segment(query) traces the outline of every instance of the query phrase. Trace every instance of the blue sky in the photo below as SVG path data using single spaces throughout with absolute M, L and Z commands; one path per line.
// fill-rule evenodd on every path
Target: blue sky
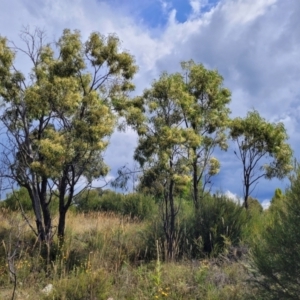
M 232 100 L 230 106 L 232 117 L 243 116 L 251 109 L 257 109 L 263 117 L 272 122 L 283 122 L 290 137 L 289 141 L 295 153 L 295 157 L 299 159 L 300 125 L 300 86 L 299 82 L 300 72 L 300 0 L 221 0 L 217 1 L 207 0 L 108 0 L 104 1 L 94 0 L 11 0 L 0 2 L 0 34 L 20 43 L 18 35 L 23 25 L 37 26 L 45 29 L 50 40 L 58 39 L 64 28 L 80 29 L 84 40 L 93 31 L 98 31 L 103 34 L 116 33 L 122 41 L 122 46 L 133 54 L 139 67 L 139 71 L 135 78 L 136 89 L 135 94 L 141 94 L 162 71 L 172 72 L 180 71 L 180 61 L 192 59 L 198 63 L 203 63 L 207 68 L 217 69 L 224 78 L 224 86 L 232 91 Z M 117 132 L 112 136 L 109 147 L 105 154 L 105 158 L 111 169 L 110 177 L 113 177 L 119 167 L 127 163 L 129 167 L 133 165 L 132 157 L 136 141 L 136 135 L 131 129 L 124 133 Z M 226 153 L 215 153 L 221 161 L 221 173 L 214 179 L 214 189 L 233 195 L 242 196 L 241 169 L 233 153 L 233 149 L 229 149 Z M 287 183 L 276 180 L 270 181 L 261 180 L 253 195 L 266 204 L 271 197 L 276 187 L 286 188 Z M 25 70 L 28 66 L 24 61 L 20 59 L 16 62 Z
M 193 1 L 179 0 L 168 1 L 158 0 L 142 0 L 144 1 L 136 0 L 130 1 L 122 0 L 107 0 L 106 3 L 111 5 L 115 5 L 124 11 L 132 15 L 136 20 L 151 28 L 162 28 L 166 26 L 168 22 L 169 14 L 172 10 L 176 11 L 176 20 L 180 23 L 185 23 L 193 11 L 193 7 L 199 7 L 200 12 L 204 13 L 208 11 L 220 1 L 216 0 Z

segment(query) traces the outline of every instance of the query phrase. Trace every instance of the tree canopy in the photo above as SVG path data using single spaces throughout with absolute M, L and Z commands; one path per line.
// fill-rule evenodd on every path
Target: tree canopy
M 169 247 L 169 257 L 173 255 L 172 251 L 175 219 L 178 210 L 174 204 L 175 193 L 181 192 L 185 189 L 192 186 L 191 193 L 196 210 L 199 208 L 199 187 L 202 182 L 204 187 L 209 178 L 219 172 L 220 165 L 218 160 L 212 156 L 214 148 L 218 145 L 222 150 L 227 148 L 225 131 L 228 124 L 228 118 L 229 110 L 227 106 L 230 100 L 230 91 L 222 87 L 223 78 L 217 72 L 205 69 L 203 65 L 190 61 L 182 63 L 185 74 L 176 73 L 172 74 L 163 73 L 158 80 L 154 81 L 151 88 L 144 91 L 142 97 L 137 97 L 136 103 L 144 103 L 144 113 L 139 118 L 129 118 L 130 122 L 137 130 L 139 137 L 139 142 L 135 152 L 135 158 L 145 170 L 141 180 L 141 186 L 146 187 L 164 199 L 164 205 L 163 214 L 165 230 Z
M 183 99 L 181 105 L 184 123 L 189 133 L 199 137 L 199 143 L 194 143 L 189 145 L 189 158 L 192 170 L 193 184 L 193 198 L 196 210 L 199 208 L 199 184 L 203 186 L 201 192 L 203 193 L 206 185 L 210 180 L 211 176 L 215 175 L 219 172 L 220 164 L 218 160 L 213 156 L 213 152 L 217 146 L 223 150 L 227 150 L 227 138 L 225 132 L 229 123 L 229 116 L 230 110 L 228 106 L 231 100 L 231 93 L 228 89 L 223 87 L 223 77 L 219 74 L 217 70 L 208 70 L 201 64 L 195 64 L 193 60 L 186 62 L 182 62 L 182 68 L 185 73 L 186 89 L 189 96 Z
M 7 171 L 5 175 L 27 190 L 31 198 L 36 220 L 38 233 L 41 240 L 50 240 L 52 226 L 49 205 L 54 194 L 59 198 L 59 216 L 58 235 L 63 237 L 65 226 L 65 215 L 73 200 L 76 185 L 84 178 L 89 184 L 93 179 L 106 174 L 108 169 L 103 160 L 101 154 L 108 144 L 108 139 L 115 126 L 116 118 L 112 111 L 114 105 L 119 106 L 128 99 L 127 92 L 133 90 L 132 78 L 137 69 L 133 57 L 125 51 L 120 51 L 120 40 L 114 35 L 104 36 L 94 31 L 84 44 L 78 31 L 64 30 L 54 49 L 53 44 L 45 42 L 45 33 L 37 29 L 34 33 L 25 30 L 21 36 L 26 47 L 22 48 L 9 46 L 6 38 L 0 37 L 0 96 L 3 102 L 1 120 L 6 136 L 2 145 L 2 162 Z M 16 55 L 22 52 L 33 65 L 28 76 L 19 71 L 14 61 Z
M 292 151 L 287 141 L 288 137 L 285 129 L 283 123 L 270 123 L 261 117 L 257 111 L 253 111 L 248 113 L 245 118 L 236 118 L 231 121 L 230 128 L 230 137 L 236 142 L 238 150 L 234 152 L 241 162 L 243 167 L 244 202 L 245 207 L 248 208 L 248 198 L 255 187 L 259 179 L 263 177 L 267 179 L 271 179 L 275 177 L 282 179 L 292 170 L 291 160 L 292 156 Z

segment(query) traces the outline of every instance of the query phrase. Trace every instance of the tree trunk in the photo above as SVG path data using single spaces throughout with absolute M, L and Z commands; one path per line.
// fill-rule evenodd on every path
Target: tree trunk
M 58 232 L 59 245 L 60 247 L 62 246 L 64 242 L 65 228 L 66 210 L 65 208 L 61 209 L 60 208 L 59 215 Z
M 169 232 L 168 251 L 168 259 L 173 261 L 175 253 L 174 252 L 175 232 L 175 216 L 174 197 L 173 192 L 174 186 L 174 182 L 175 181 L 171 180 L 169 189 L 169 193 L 170 213 L 170 217 Z
M 248 194 L 246 195 L 245 193 L 244 201 L 244 205 L 245 209 L 248 209 L 249 205 L 248 206 L 248 201 L 249 195 Z
M 197 159 L 195 158 L 193 162 L 193 197 L 195 209 L 196 212 L 198 212 L 199 208 L 199 198 L 198 181 L 198 172 Z M 195 155 L 197 154 L 195 153 L 194 153 Z
M 249 176 L 247 173 L 245 176 L 245 186 L 244 201 L 244 205 L 245 209 L 248 209 L 248 202 L 249 194 L 250 186 L 249 179 L 250 181 Z
M 72 178 L 72 182 L 70 185 L 69 191 L 68 193 L 67 200 L 65 201 L 67 185 L 67 178 L 69 169 L 67 167 L 64 172 L 64 175 L 61 180 L 59 188 L 59 213 L 58 234 L 59 242 L 60 246 L 62 246 L 64 242 L 65 231 L 66 215 L 69 208 L 72 202 L 74 194 L 74 190 L 75 184 L 74 177 Z M 73 174 L 74 176 L 74 169 L 71 167 Z
M 37 232 L 39 240 L 43 242 L 44 241 L 46 240 L 46 234 L 44 226 L 41 208 L 40 204 L 40 200 L 37 192 L 35 188 L 28 185 L 24 186 L 27 190 L 31 199 L 34 212 L 36 220 L 36 224 Z
M 42 206 L 43 217 L 44 221 L 45 236 L 45 240 L 50 243 L 52 238 L 52 220 L 51 215 L 49 209 L 49 207 L 45 202 Z
M 46 242 L 50 243 L 52 238 L 52 221 L 50 212 L 49 208 L 49 204 L 47 201 L 47 178 L 42 178 L 42 181 L 39 190 L 39 197 L 41 205 L 43 216 L 45 233 L 46 237 Z

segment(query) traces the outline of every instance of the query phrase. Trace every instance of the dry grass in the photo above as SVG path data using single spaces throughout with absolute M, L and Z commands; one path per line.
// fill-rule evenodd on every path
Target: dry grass
M 94 231 L 105 232 L 110 230 L 114 228 L 118 228 L 120 227 L 124 230 L 130 230 L 131 227 L 135 227 L 134 223 L 131 222 L 128 218 L 121 216 L 116 215 L 115 213 L 105 212 L 78 213 L 72 213 L 72 212 L 67 215 L 67 221 L 66 219 L 67 228 L 72 228 L 72 234 L 82 234 L 89 231 Z M 53 223 L 56 224 L 56 218 Z
M 222 262 L 217 264 L 211 260 L 206 260 L 198 262 L 182 261 L 175 263 L 164 263 L 159 261 L 143 262 L 143 257 L 147 243 L 141 236 L 147 225 L 145 222 L 136 222 L 111 213 L 95 213 L 81 214 L 70 212 L 67 217 L 66 241 L 62 253 L 52 260 L 50 274 L 45 273 L 42 262 L 36 254 L 32 256 L 31 249 L 25 246 L 30 235 L 30 229 L 18 213 L 0 212 L 0 227 L 3 234 L 8 233 L 16 236 L 21 227 L 26 234 L 22 235 L 22 242 L 15 262 L 15 266 L 21 266 L 17 270 L 17 291 L 15 300 L 26 299 L 91 299 L 89 300 L 104 299 L 100 294 L 107 295 L 115 300 L 128 299 L 209 299 L 213 300 L 222 299 L 246 299 L 246 294 L 253 293 L 244 281 L 248 278 L 247 273 L 239 262 Z M 12 285 L 9 280 L 7 269 L 4 265 L 0 272 L 0 299 L 11 299 Z M 41 291 L 49 282 L 56 288 L 55 293 L 47 297 Z M 5 263 L 2 250 L 1 264 Z M 2 235 L 1 238 L 9 242 L 6 236 Z M 99 280 L 102 282 L 100 286 L 96 284 Z M 53 224 L 57 222 L 56 217 Z

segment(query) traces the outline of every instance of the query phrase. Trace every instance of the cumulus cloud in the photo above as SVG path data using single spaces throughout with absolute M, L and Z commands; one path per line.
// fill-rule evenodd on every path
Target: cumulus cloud
M 264 210 L 268 209 L 271 203 L 269 199 L 266 199 L 262 201 L 261 204 Z
M 26 0 L 22 1 L 10 0 L 1 4 L 0 19 L 1 34 L 12 40 L 19 42 L 18 34 L 23 25 L 37 26 L 46 30 L 50 40 L 57 40 L 64 28 L 80 29 L 85 40 L 92 30 L 105 34 L 116 33 L 122 41 L 122 47 L 134 54 L 139 68 L 135 81 L 137 87 L 136 94 L 140 94 L 163 71 L 173 72 L 180 71 L 179 61 L 193 59 L 209 68 L 218 69 L 224 78 L 224 85 L 232 91 L 232 102 L 230 106 L 233 116 L 244 116 L 251 109 L 255 108 L 267 119 L 273 121 L 282 121 L 288 130 L 290 141 L 298 157 L 297 144 L 300 140 L 299 132 L 300 90 L 299 82 L 300 66 L 300 1 L 288 0 L 224 0 L 220 1 L 190 0 L 191 13 L 184 22 L 179 22 L 176 18 L 175 2 L 166 0 L 156 1 L 161 5 L 159 13 L 165 13 L 168 20 L 165 24 L 152 27 L 143 22 L 140 16 L 133 12 L 149 5 L 149 1 L 137 2 L 127 2 L 126 7 L 121 0 L 104 1 L 92 0 L 88 2 L 81 0 Z M 136 134 L 129 132 L 124 134 L 115 133 L 111 140 L 111 145 L 104 156 L 114 171 L 117 165 L 131 160 L 136 141 Z M 225 176 L 219 176 L 216 182 L 220 187 L 239 194 L 241 190 L 241 173 L 231 151 L 221 155 Z M 258 196 L 272 193 L 274 184 L 259 185 Z
M 227 198 L 238 204 L 242 205 L 243 203 L 243 199 L 236 194 L 231 192 L 232 191 L 227 190 L 224 194 Z
M 231 26 L 239 26 L 254 20 L 258 17 L 264 15 L 271 5 L 275 4 L 278 0 L 262 0 L 258 1 L 248 0 L 230 0 L 225 2 L 220 9 L 224 13 L 227 23 Z

